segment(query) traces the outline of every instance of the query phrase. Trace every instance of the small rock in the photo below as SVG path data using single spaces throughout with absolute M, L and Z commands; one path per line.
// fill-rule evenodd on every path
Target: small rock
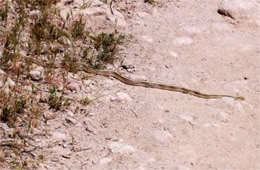
M 36 97 L 40 99 L 38 100 L 43 103 L 47 103 L 49 99 L 49 94 L 45 92 L 41 91 L 40 90 L 39 97 Z
M 143 40 L 148 41 L 146 42 L 152 43 L 153 41 L 153 39 L 151 37 L 147 36 L 142 36 Z
M 231 29 L 230 25 L 229 25 L 225 23 L 215 23 L 214 25 L 213 23 L 213 27 L 215 30 L 222 31 L 231 31 Z
M 1 79 L 0 81 L 0 87 L 1 89 L 4 85 L 3 81 Z
M 201 33 L 201 30 L 195 26 L 184 26 L 182 29 L 187 32 L 191 34 L 197 34 Z
M 69 83 L 68 88 L 70 90 L 77 93 L 81 90 L 81 87 L 79 83 L 73 82 L 71 83 Z
M 74 114 L 71 110 L 67 110 L 67 114 L 72 117 L 74 116 Z
M 260 2 L 256 0 L 244 1 L 246 0 L 223 0 L 221 4 L 219 5 L 218 12 L 220 14 L 229 17 L 233 19 L 246 20 L 255 24 L 260 25 Z
M 52 135 L 54 137 L 55 141 L 66 141 L 68 139 L 68 135 L 64 133 L 57 132 L 53 132 Z
M 96 114 L 92 112 L 91 112 L 87 114 L 89 115 L 87 116 L 94 116 Z
M 171 51 L 170 50 L 170 55 L 173 57 L 177 57 L 178 56 L 175 52 Z
M 220 112 L 219 114 L 220 118 L 224 121 L 229 121 L 229 119 L 230 115 L 224 112 Z
M 69 124 L 73 124 L 74 126 L 77 122 L 76 119 L 68 117 L 64 119 L 66 120 L 65 121 Z
M 0 70 L 0 75 L 6 74 L 1 68 Z
M 43 117 L 47 120 L 51 120 L 56 118 L 57 114 L 56 116 L 56 113 L 48 111 L 47 111 L 43 113 Z
M 166 142 L 170 140 L 173 136 L 167 131 L 158 131 L 158 130 L 154 132 L 154 136 L 158 141 L 162 142 Z
M 186 115 L 181 114 L 177 116 L 184 120 L 191 122 L 195 121 L 194 120 L 193 117 Z
M 117 96 L 118 101 L 123 102 L 128 102 L 132 100 L 130 96 L 127 94 L 123 92 L 119 92 L 116 94 Z
M 15 86 L 15 82 L 10 78 L 8 77 L 6 82 L 5 83 L 6 86 L 9 87 L 14 87 Z
M 112 161 L 112 158 L 103 158 L 99 160 L 99 164 L 101 164 L 102 165 L 107 164 Z
M 174 45 L 176 46 L 189 45 L 193 43 L 193 40 L 191 38 L 187 37 L 179 37 L 175 39 L 174 40 Z
M 37 81 L 42 80 L 44 75 L 44 68 L 41 66 L 37 66 L 36 68 L 31 71 L 29 72 L 31 73 L 29 73 L 32 79 L 32 80 Z
M 223 100 L 225 103 L 232 107 L 234 107 L 235 102 L 234 99 L 228 97 L 224 97 Z
M 179 170 L 189 170 L 189 168 L 185 166 L 181 165 L 179 166 L 178 166 L 174 169 Z
M 127 154 L 134 153 L 135 151 L 135 150 L 132 146 L 125 144 L 124 144 L 120 142 L 113 142 L 109 145 L 109 149 L 110 148 L 112 153 L 129 153 Z

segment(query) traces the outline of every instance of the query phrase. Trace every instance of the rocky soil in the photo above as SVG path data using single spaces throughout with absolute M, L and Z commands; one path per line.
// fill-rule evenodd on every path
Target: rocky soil
M 224 0 L 207 1 L 203 0 L 173 0 L 163 2 L 159 5 L 152 5 L 138 1 L 118 2 L 118 9 L 114 6 L 113 11 L 115 15 L 111 14 L 111 9 L 107 5 L 105 12 L 113 22 L 108 22 L 130 37 L 128 42 L 123 45 L 120 54 L 123 63 L 109 66 L 107 69 L 115 70 L 132 79 L 176 85 L 211 94 L 224 94 L 242 96 L 246 97 L 244 101 L 236 100 L 229 98 L 206 100 L 179 93 L 139 87 L 128 86 L 112 78 L 93 76 L 86 80 L 81 80 L 79 75 L 70 73 L 68 87 L 71 91 L 70 96 L 88 96 L 93 101 L 85 107 L 76 103 L 64 110 L 56 112 L 47 111 L 43 114 L 48 120 L 44 128 L 35 132 L 33 143 L 37 147 L 32 154 L 43 159 L 37 163 L 37 169 L 48 169 L 52 170 L 75 169 L 97 170 L 106 169 L 136 169 L 140 170 L 161 169 L 169 170 L 210 169 L 260 169 L 260 119 L 259 115 L 260 89 L 260 1 Z M 89 29 L 97 30 L 108 29 L 103 24 L 102 19 L 96 20 L 89 11 L 87 20 L 98 24 Z M 35 80 L 41 79 L 41 68 L 37 68 L 31 73 Z M 115 16 L 119 16 L 120 23 L 114 22 Z M 99 11 L 98 4 L 95 10 Z

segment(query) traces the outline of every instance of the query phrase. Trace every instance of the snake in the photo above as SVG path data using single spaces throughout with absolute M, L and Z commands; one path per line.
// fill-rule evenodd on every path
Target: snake
M 125 84 L 133 86 L 139 86 L 147 88 L 151 88 L 164 90 L 178 92 L 185 94 L 191 95 L 199 98 L 208 99 L 218 99 L 226 97 L 235 99 L 236 100 L 245 100 L 245 97 L 241 96 L 224 95 L 210 94 L 201 93 L 201 92 L 178 86 L 162 84 L 158 83 L 154 83 L 145 81 L 135 80 L 130 79 L 114 71 L 102 70 L 98 70 L 90 68 L 85 65 L 83 65 L 82 70 L 83 71 L 90 74 L 102 76 L 107 77 L 111 77 Z
M 105 77 L 111 77 L 127 85 L 144 87 L 147 88 L 151 88 L 164 90 L 177 92 L 194 96 L 199 98 L 206 99 L 219 99 L 227 97 L 228 98 L 232 98 L 235 100 L 245 100 L 245 97 L 241 96 L 224 95 L 212 94 L 201 93 L 201 92 L 182 87 L 173 85 L 169 85 L 158 83 L 146 82 L 148 81 L 133 80 L 122 75 L 114 71 L 106 70 L 101 70 L 93 69 L 89 67 L 85 64 L 80 65 L 80 71 L 83 71 L 89 74 L 102 76 Z M 31 61 L 36 64 L 41 66 L 45 66 L 43 62 L 30 58 Z M 59 67 L 57 66 L 53 66 L 57 68 Z

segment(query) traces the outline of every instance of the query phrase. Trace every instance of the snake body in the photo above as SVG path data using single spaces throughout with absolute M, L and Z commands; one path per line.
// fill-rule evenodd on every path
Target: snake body
M 147 88 L 153 88 L 158 89 L 171 91 L 178 92 L 191 95 L 197 97 L 205 99 L 217 99 L 221 98 L 226 97 L 232 98 L 236 100 L 245 100 L 245 98 L 241 96 L 221 95 L 217 95 L 207 94 L 181 87 L 172 85 L 168 85 L 157 83 L 153 83 L 144 81 L 134 80 L 127 78 L 118 73 L 113 71 L 99 70 L 95 70 L 90 68 L 86 66 L 85 65 L 82 69 L 83 71 L 88 73 L 91 74 L 114 78 L 125 84 L 133 86 L 139 86 Z

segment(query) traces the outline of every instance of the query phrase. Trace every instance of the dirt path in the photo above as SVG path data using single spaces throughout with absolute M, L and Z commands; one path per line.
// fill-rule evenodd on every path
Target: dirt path
M 133 78 L 183 86 L 203 92 L 217 94 L 241 95 L 246 97 L 246 101 L 237 101 L 227 98 L 216 100 L 207 100 L 172 92 L 128 86 L 114 80 L 98 77 L 91 80 L 89 84 L 94 83 L 100 88 L 92 87 L 104 97 L 98 98 L 92 105 L 88 106 L 88 114 L 79 114 L 73 115 L 72 125 L 65 126 L 55 123 L 58 119 L 49 121 L 49 129 L 56 129 L 53 135 L 59 142 L 57 146 L 51 146 L 44 151 L 48 161 L 42 165 L 42 169 L 124 169 L 137 169 L 141 170 L 156 169 L 176 169 L 180 170 L 193 169 L 260 169 L 259 108 L 259 81 L 260 65 L 259 56 L 260 51 L 259 28 L 245 24 L 232 24 L 231 20 L 216 13 L 220 0 L 209 2 L 205 0 L 195 1 L 186 0 L 173 3 L 169 2 L 162 8 L 147 6 L 141 9 L 137 9 L 136 15 L 129 22 L 128 33 L 134 36 L 133 40 L 128 45 L 124 52 L 124 64 L 134 66 L 133 73 L 122 71 L 126 75 Z M 70 151 L 72 145 L 74 153 Z

